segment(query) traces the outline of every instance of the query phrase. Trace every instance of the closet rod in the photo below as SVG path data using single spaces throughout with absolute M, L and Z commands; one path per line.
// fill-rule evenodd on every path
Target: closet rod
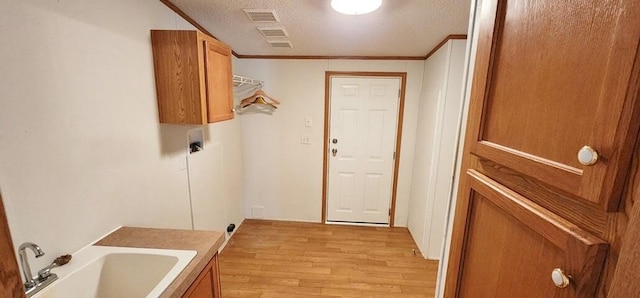
M 233 75 L 233 82 L 235 87 L 241 86 L 247 84 L 262 86 L 264 82 L 262 81 L 247 77 L 237 75 Z

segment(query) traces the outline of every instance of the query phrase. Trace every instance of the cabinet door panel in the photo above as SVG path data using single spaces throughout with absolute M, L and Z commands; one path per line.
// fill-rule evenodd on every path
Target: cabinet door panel
M 221 297 L 221 288 L 219 266 L 217 252 L 205 267 L 193 283 L 182 297 L 185 298 L 217 298 Z
M 468 198 L 467 223 L 461 257 L 456 294 L 461 297 L 583 297 L 593 296 L 596 287 L 608 245 L 603 241 L 591 235 L 569 222 L 546 210 L 507 188 L 474 170 L 470 170 L 467 175 L 470 197 Z M 560 268 L 571 277 L 571 284 L 565 288 L 556 288 L 551 279 L 551 272 L 556 268 Z
M 473 92 L 469 128 L 475 141 L 470 146 L 471 153 L 494 161 L 609 210 L 616 208 L 625 171 L 619 170 L 629 162 L 634 133 L 638 128 L 638 75 L 640 67 L 637 50 L 640 37 L 640 5 L 635 0 L 621 0 L 598 2 L 577 0 L 561 1 L 517 0 L 483 0 Z M 593 147 L 600 155 L 599 161 L 593 166 L 582 166 L 577 159 L 577 152 L 585 145 Z
M 205 45 L 205 55 L 206 81 L 208 113 L 208 122 L 210 123 L 232 119 L 234 118 L 233 105 L 232 82 L 232 72 L 230 60 L 231 50 L 227 48 L 210 41 L 204 41 Z
M 209 270 L 207 270 L 201 280 L 194 286 L 193 291 L 185 298 L 214 298 L 213 290 L 212 277 L 212 272 Z

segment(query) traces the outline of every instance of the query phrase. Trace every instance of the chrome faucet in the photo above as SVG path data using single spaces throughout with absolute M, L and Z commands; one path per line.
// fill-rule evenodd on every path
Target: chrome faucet
M 24 285 L 26 290 L 35 287 L 37 283 L 32 275 L 26 252 L 27 248 L 31 249 L 34 253 L 36 258 L 42 257 L 45 254 L 39 246 L 31 242 L 25 242 L 19 246 L 19 256 L 22 269 L 25 279 Z
M 18 252 L 23 273 L 25 278 L 24 287 L 26 297 L 30 297 L 58 279 L 57 275 L 50 272 L 51 269 L 60 265 L 55 263 L 40 271 L 37 277 L 33 277 L 28 260 L 26 250 L 28 248 L 34 252 L 36 259 L 45 255 L 45 254 L 39 246 L 31 242 L 25 242 L 19 246 Z M 70 259 L 69 255 L 65 263 Z

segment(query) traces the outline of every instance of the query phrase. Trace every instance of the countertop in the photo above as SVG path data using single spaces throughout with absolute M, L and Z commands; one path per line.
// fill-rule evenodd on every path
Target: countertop
M 195 280 L 211 259 L 225 240 L 224 232 L 164 229 L 127 227 L 121 227 L 97 242 L 93 245 L 108 246 L 114 246 L 147 248 L 193 250 L 197 251 L 197 255 L 193 259 L 168 287 L 160 297 L 181 297 Z

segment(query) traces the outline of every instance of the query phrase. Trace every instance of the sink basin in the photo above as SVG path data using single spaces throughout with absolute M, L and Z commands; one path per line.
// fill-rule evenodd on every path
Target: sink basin
M 98 246 L 89 246 L 73 254 L 72 260 L 66 265 L 52 271 L 58 275 L 59 279 L 33 296 L 42 298 L 75 297 L 119 298 L 124 297 L 158 297 L 183 270 L 196 254 L 197 251 L 155 249 L 120 247 Z

